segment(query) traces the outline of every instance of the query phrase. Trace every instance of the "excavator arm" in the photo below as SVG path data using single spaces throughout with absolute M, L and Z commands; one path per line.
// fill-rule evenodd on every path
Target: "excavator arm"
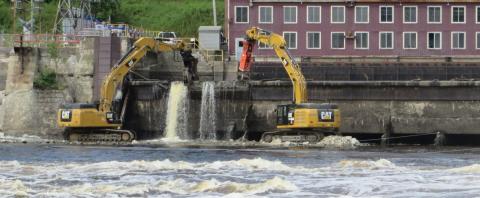
M 306 81 L 302 73 L 299 65 L 292 57 L 287 49 L 286 42 L 282 36 L 256 27 L 252 27 L 246 31 L 246 38 L 248 43 L 249 41 L 251 45 L 254 45 L 257 41 L 261 43 L 265 44 L 273 48 L 276 54 L 280 59 L 293 85 L 293 104 L 299 104 L 304 103 L 308 100 L 307 96 Z M 248 68 L 251 63 L 251 57 L 253 48 L 250 47 L 245 50 L 243 50 L 242 59 L 240 63 L 240 67 Z
M 107 112 L 111 111 L 112 103 L 118 86 L 122 83 L 124 78 L 133 67 L 145 56 L 148 51 L 157 52 L 162 52 L 178 50 L 183 52 L 191 50 L 188 44 L 183 41 L 179 41 L 174 44 L 165 43 L 154 39 L 149 37 L 142 37 L 135 42 L 130 50 L 123 57 L 116 66 L 114 66 L 109 74 L 105 79 L 102 86 L 101 91 L 101 96 L 99 110 L 101 112 Z M 182 53 L 182 59 L 184 54 Z

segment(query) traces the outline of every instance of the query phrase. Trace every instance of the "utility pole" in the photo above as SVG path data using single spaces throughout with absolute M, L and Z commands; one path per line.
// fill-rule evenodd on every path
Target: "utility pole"
M 217 26 L 217 22 L 216 9 L 216 0 L 212 0 L 213 12 L 214 26 Z
M 12 34 L 15 34 L 16 28 L 15 30 L 16 24 L 16 15 L 17 7 L 16 2 L 17 2 L 16 0 L 12 0 L 12 4 L 13 18 L 12 30 Z

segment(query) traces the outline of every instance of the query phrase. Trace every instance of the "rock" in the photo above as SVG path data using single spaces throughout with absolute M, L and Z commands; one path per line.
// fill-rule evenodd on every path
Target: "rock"
M 356 139 L 350 136 L 327 136 L 317 144 L 322 147 L 329 148 L 348 149 L 353 149 L 362 144 Z

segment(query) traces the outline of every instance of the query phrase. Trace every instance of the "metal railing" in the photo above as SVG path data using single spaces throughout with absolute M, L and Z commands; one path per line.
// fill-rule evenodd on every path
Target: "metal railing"
M 222 50 L 213 50 L 202 48 L 198 41 L 196 39 L 193 43 L 194 45 L 194 49 L 198 49 L 197 50 L 204 59 L 205 62 L 219 61 L 223 62 L 224 60 L 224 51 Z
M 42 34 L 4 34 L 0 36 L 0 47 L 47 47 L 52 44 L 58 47 L 78 47 L 82 39 L 82 36 L 76 35 L 64 35 Z

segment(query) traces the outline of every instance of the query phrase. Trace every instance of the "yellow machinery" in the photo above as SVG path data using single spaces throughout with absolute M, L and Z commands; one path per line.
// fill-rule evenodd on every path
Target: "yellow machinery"
M 309 142 L 318 142 L 323 138 L 324 132 L 337 132 L 340 126 L 340 112 L 336 104 L 328 103 L 307 103 L 307 84 L 300 67 L 290 55 L 287 49 L 285 40 L 282 36 L 256 27 L 252 27 L 246 31 L 246 41 L 243 42 L 243 51 L 242 58 L 240 62 L 240 68 L 248 68 L 253 61 L 252 55 L 253 47 L 257 41 L 272 47 L 276 54 L 280 59 L 293 85 L 293 104 L 279 105 L 276 110 L 277 116 L 276 124 L 279 131 L 271 132 L 265 132 L 262 136 L 262 140 L 266 142 L 270 142 L 274 139 L 281 139 L 282 141 Z
M 185 66 L 185 70 L 191 71 L 191 68 L 196 68 L 197 60 L 191 54 L 191 46 L 187 43 L 180 40 L 173 44 L 169 44 L 147 37 L 142 37 L 136 41 L 126 55 L 124 55 L 117 65 L 112 68 L 111 71 L 105 79 L 101 88 L 101 92 L 99 104 L 84 104 L 78 103 L 65 105 L 57 112 L 57 122 L 60 127 L 65 127 L 64 136 L 68 141 L 93 142 L 128 142 L 135 139 L 135 133 L 131 131 L 122 129 L 122 125 L 128 94 L 123 95 L 122 88 L 125 77 L 134 66 L 138 62 L 147 54 L 147 51 L 160 52 L 180 50 Z M 189 79 L 195 78 L 196 73 L 186 72 Z

